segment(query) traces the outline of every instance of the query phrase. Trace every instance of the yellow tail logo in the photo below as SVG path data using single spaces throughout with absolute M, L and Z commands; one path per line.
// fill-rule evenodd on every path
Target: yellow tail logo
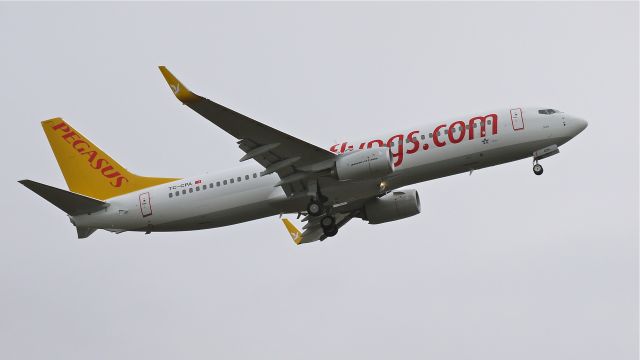
M 131 173 L 73 128 L 61 118 L 54 118 L 41 123 L 69 188 L 73 192 L 98 199 L 103 200 L 145 188 L 177 180 L 176 178 L 163 178 L 143 177 Z
M 302 232 L 296 228 L 296 226 L 292 224 L 289 220 L 285 218 L 286 219 L 282 219 L 282 221 L 290 235 L 293 241 L 299 246 L 303 239 L 302 236 Z

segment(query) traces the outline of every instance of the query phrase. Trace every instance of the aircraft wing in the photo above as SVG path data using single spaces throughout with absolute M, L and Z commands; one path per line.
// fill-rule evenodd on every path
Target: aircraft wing
M 320 223 L 321 216 L 306 219 L 307 223 L 303 227 L 304 232 L 302 232 L 286 218 L 282 220 L 293 241 L 298 245 L 326 239 L 327 237 L 324 233 Z M 336 225 L 339 229 L 343 226 L 356 215 L 355 211 L 350 213 L 340 213 L 334 214 L 336 221 Z
M 244 161 L 252 158 L 265 167 L 264 175 L 276 172 L 281 179 L 279 183 L 288 195 L 304 189 L 304 185 L 300 181 L 308 176 L 308 171 L 319 171 L 332 166 L 335 157 L 333 153 L 268 126 L 189 91 L 165 66 L 159 66 L 160 70 L 177 98 L 183 103 L 237 139 L 240 149 L 247 153 L 239 161 Z

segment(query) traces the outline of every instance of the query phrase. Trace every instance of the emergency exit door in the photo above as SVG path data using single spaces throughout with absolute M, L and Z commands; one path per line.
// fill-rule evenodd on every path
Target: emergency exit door
M 143 217 L 149 216 L 152 215 L 152 212 L 150 200 L 150 194 L 147 192 L 140 194 L 139 199 L 141 212 Z
M 515 109 L 511 109 L 510 111 L 511 115 L 511 119 L 513 130 L 520 130 L 524 129 L 524 122 L 522 114 L 522 110 L 521 108 L 517 108 Z

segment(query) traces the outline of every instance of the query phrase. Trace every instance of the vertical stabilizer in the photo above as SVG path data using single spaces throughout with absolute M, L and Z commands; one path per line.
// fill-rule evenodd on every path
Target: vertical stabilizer
M 69 188 L 73 192 L 97 199 L 103 200 L 145 188 L 177 180 L 176 178 L 165 178 L 143 177 L 131 173 L 73 128 L 61 118 L 55 118 L 41 122 L 42 126 L 47 137 Z

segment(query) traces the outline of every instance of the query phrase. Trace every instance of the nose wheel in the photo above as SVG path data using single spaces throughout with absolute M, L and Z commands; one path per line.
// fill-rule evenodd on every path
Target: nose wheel
M 540 175 L 543 173 L 543 169 L 542 165 L 539 164 L 537 160 L 535 160 L 535 162 L 533 166 L 533 170 L 534 174 L 539 176 Z

